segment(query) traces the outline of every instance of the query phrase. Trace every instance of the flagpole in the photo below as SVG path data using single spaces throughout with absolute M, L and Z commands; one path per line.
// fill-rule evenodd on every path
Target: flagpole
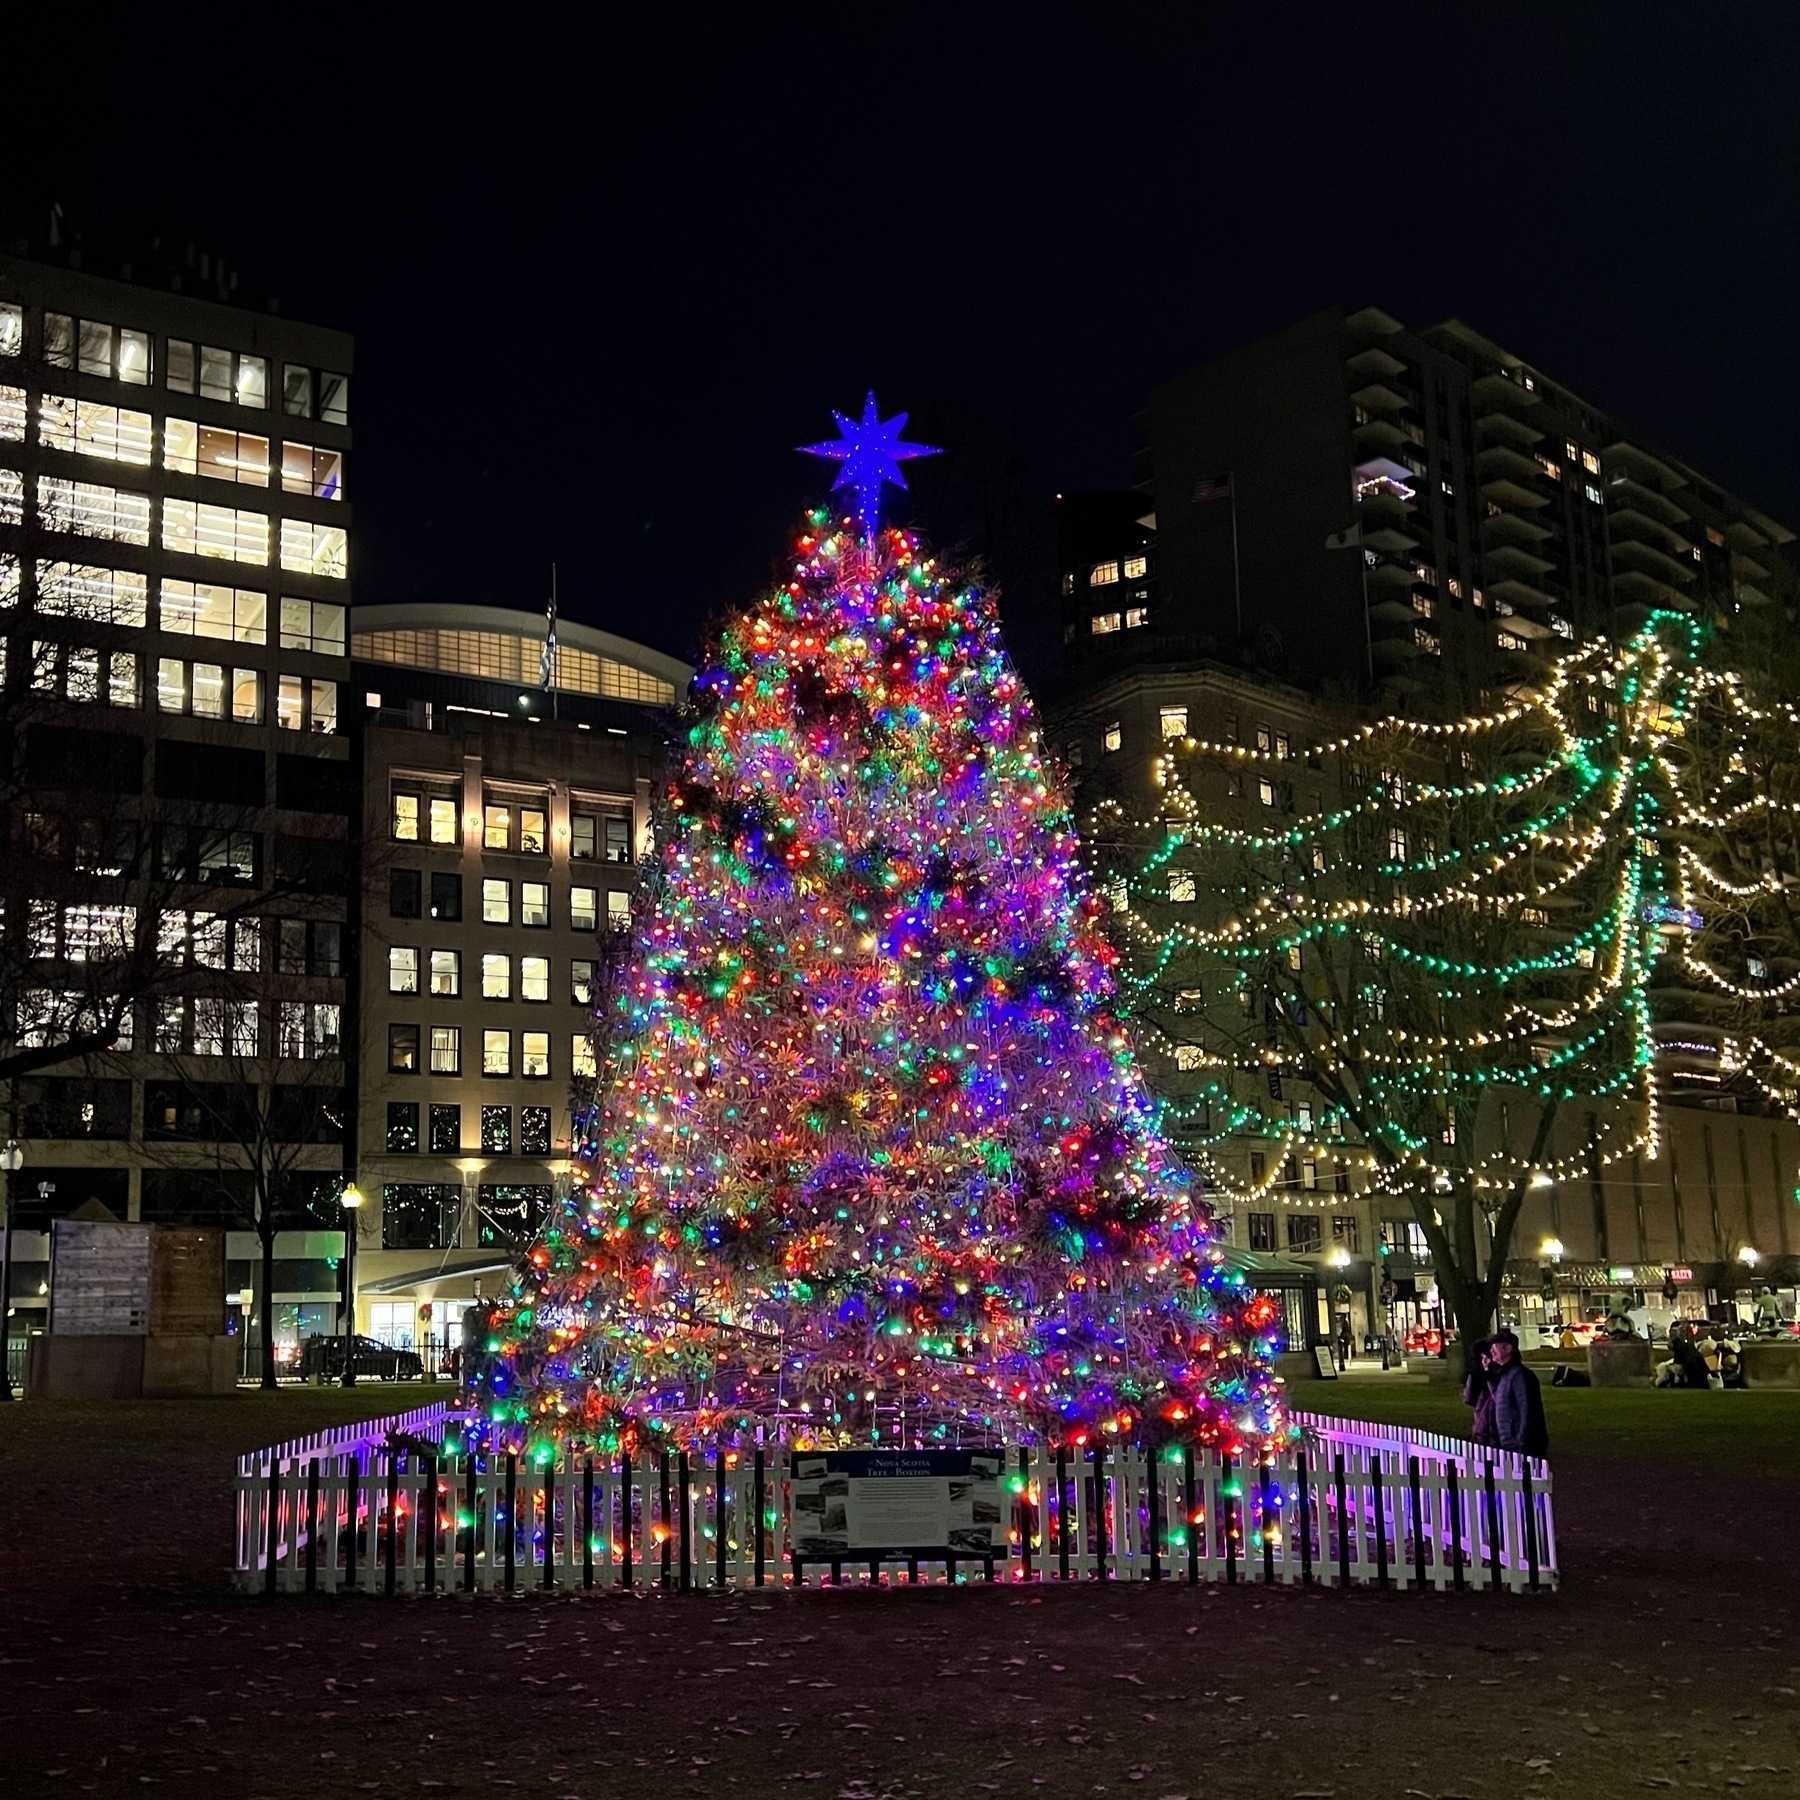
M 1238 527 L 1235 486 L 1235 470 L 1228 471 L 1228 490 L 1231 508 L 1234 574 L 1234 592 L 1236 615 L 1237 635 L 1241 646 L 1244 633 L 1241 592 L 1241 573 L 1239 559 Z
M 552 587 L 550 607 L 548 643 L 549 653 L 549 674 L 553 722 L 559 722 L 559 697 L 555 666 L 557 650 L 556 638 L 558 613 L 557 566 L 553 560 L 552 569 Z

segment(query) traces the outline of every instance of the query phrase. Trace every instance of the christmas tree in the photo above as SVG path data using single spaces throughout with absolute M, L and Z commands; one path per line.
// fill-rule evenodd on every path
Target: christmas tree
M 1269 1372 L 1279 1310 L 1226 1265 L 1194 1181 L 1171 1159 L 1112 1005 L 1111 954 L 1078 870 L 1076 838 L 1023 685 L 1002 644 L 993 595 L 932 560 L 914 532 L 880 526 L 879 489 L 915 454 L 870 403 L 825 453 L 858 499 L 852 518 L 819 508 L 799 537 L 790 578 L 727 623 L 695 681 L 689 746 L 667 794 L 658 865 L 641 896 L 572 1198 L 530 1252 L 494 1328 L 484 1395 L 496 1440 L 540 1450 L 570 1442 L 605 1450 L 773 1429 L 811 1442 L 911 1443 L 987 1434 L 1078 1444 L 1099 1433 L 1240 1445 L 1282 1430 L 1281 1389 Z

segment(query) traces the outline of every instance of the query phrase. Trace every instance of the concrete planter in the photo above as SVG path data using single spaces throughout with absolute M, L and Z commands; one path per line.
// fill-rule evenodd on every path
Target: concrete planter
M 1647 1387 L 1654 1383 L 1654 1347 L 1645 1339 L 1613 1339 L 1601 1338 L 1588 1345 L 1587 1362 L 1591 1382 L 1594 1387 Z
M 1740 1356 L 1746 1387 L 1800 1388 L 1800 1338 L 1782 1338 L 1767 1340 L 1752 1340 L 1741 1344 Z

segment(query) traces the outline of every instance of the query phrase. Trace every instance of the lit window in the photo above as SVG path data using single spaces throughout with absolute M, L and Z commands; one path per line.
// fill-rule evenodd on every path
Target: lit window
M 1120 569 L 1117 561 L 1105 561 L 1092 566 L 1089 577 L 1090 585 L 1095 587 L 1114 584 L 1120 580 Z
M 266 406 L 267 392 L 267 362 L 262 356 L 239 355 L 236 378 L 236 398 L 239 404 L 260 409 Z
M 343 497 L 342 453 L 299 443 L 285 442 L 282 447 L 282 491 L 323 499 L 337 500 Z
M 1441 654 L 1440 640 L 1434 632 L 1423 626 L 1416 626 L 1414 632 L 1414 641 L 1417 647 L 1425 653 L 1431 655 Z
M 331 579 L 345 579 L 347 575 L 347 533 L 346 528 L 284 518 L 280 526 L 280 566 L 284 571 L 313 575 Z
M 1567 619 L 1557 614 L 1552 613 L 1547 615 L 1548 623 L 1554 632 L 1566 638 L 1572 638 L 1574 634 L 1572 623 Z
M 460 1075 L 461 1061 L 460 1048 L 461 1028 L 452 1026 L 433 1026 L 430 1032 L 430 1069 L 433 1074 Z
M 1090 627 L 1092 635 L 1106 635 L 1117 633 L 1121 628 L 1121 614 L 1116 611 L 1095 615 L 1091 618 Z
M 1276 798 L 1274 782 L 1266 776 L 1258 779 L 1258 795 L 1260 803 L 1266 807 L 1274 807 Z
M 550 995 L 550 968 L 548 958 L 525 956 L 520 959 L 520 993 L 523 1000 L 529 1002 L 548 1002 Z
M 586 1033 L 576 1033 L 571 1040 L 571 1072 L 574 1077 L 595 1078 L 598 1073 L 597 1060 L 593 1043 Z
M 191 664 L 190 679 L 191 711 L 197 717 L 221 719 L 224 715 L 225 685 L 225 671 L 221 666 L 208 663 Z
M 1260 724 L 1256 727 L 1255 736 L 1255 743 L 1257 752 L 1264 755 L 1271 754 L 1273 747 L 1273 735 L 1272 728 L 1265 724 Z
M 1449 577 L 1446 584 L 1448 591 L 1453 598 L 1459 599 L 1463 598 L 1463 585 L 1457 577 Z
M 1529 648 L 1525 639 L 1505 629 L 1499 629 L 1496 633 L 1496 641 L 1498 648 L 1504 651 L 1522 652 Z
M 455 997 L 460 994 L 461 956 L 459 951 L 452 949 L 433 949 L 430 953 L 430 992 L 435 997 Z
M 0 357 L 15 357 L 22 354 L 24 339 L 24 318 L 22 305 L 16 302 L 0 302 Z
M 218 640 L 260 644 L 267 642 L 267 596 L 262 593 L 203 583 L 165 579 L 160 583 L 159 624 L 166 633 Z
M 345 608 L 340 604 L 283 597 L 279 604 L 280 647 L 336 656 L 345 654 Z
M 548 884 L 527 881 L 520 884 L 520 923 L 525 927 L 547 928 L 551 922 Z
M 267 515 L 168 496 L 163 503 L 162 545 L 165 550 L 265 566 L 269 560 L 269 520 Z
M 1601 474 L 1601 465 L 1598 456 L 1592 452 L 1584 451 L 1581 457 L 1583 469 L 1587 472 L 1597 475 Z
M 158 710 L 168 713 L 182 713 L 186 711 L 186 665 L 178 659 L 162 658 L 158 660 L 157 691 Z
M 1124 617 L 1125 629 L 1135 629 L 1147 626 L 1149 619 L 1149 608 L 1142 606 L 1127 608 Z
M 570 924 L 573 929 L 591 932 L 597 929 L 598 922 L 597 913 L 598 901 L 596 888 L 577 885 L 570 890 Z
M 1175 1048 L 1175 1066 L 1180 1071 L 1191 1072 L 1203 1069 L 1205 1062 L 1204 1052 L 1201 1046 L 1183 1044 Z
M 488 804 L 484 809 L 484 847 L 491 850 L 509 850 L 512 842 L 512 809 L 506 805 Z
M 140 704 L 138 657 L 135 652 L 114 651 L 109 656 L 108 704 L 116 707 L 137 708 Z
M 549 1033 L 541 1031 L 525 1031 L 521 1034 L 521 1073 L 527 1079 L 548 1079 L 551 1073 L 549 1043 Z
M 1118 752 L 1122 746 L 1122 728 L 1120 722 L 1112 721 L 1104 729 L 1102 735 L 1102 747 L 1106 753 Z
M 511 894 L 510 883 L 504 879 L 484 878 L 482 884 L 483 922 L 497 924 L 509 924 L 511 920 Z
M 1188 732 L 1188 707 L 1184 706 L 1164 706 L 1159 709 L 1160 736 L 1164 742 L 1184 739 Z
M 552 1150 L 550 1108 L 541 1106 L 527 1106 L 520 1109 L 519 1147 L 521 1154 L 532 1156 L 548 1156 Z
M 42 529 L 146 546 L 150 543 L 150 497 L 98 484 L 70 480 L 59 476 L 43 475 L 38 478 L 38 520 Z
M 520 851 L 530 854 L 544 854 L 547 846 L 547 815 L 541 809 L 523 808 L 520 812 Z
M 1564 446 L 1567 459 L 1572 463 L 1578 460 L 1581 454 L 1579 447 L 1572 441 L 1566 441 Z
M 417 994 L 419 990 L 419 951 L 417 947 L 394 946 L 389 949 L 389 992 L 397 994 Z
M 1275 756 L 1279 760 L 1288 760 L 1291 756 L 1291 744 L 1288 734 L 1279 732 L 1275 734 L 1274 749 Z
M 612 890 L 606 895 L 606 927 L 609 932 L 620 933 L 628 930 L 630 922 L 630 894 L 624 891 Z
M 420 796 L 408 793 L 395 793 L 392 797 L 392 836 L 396 841 L 413 842 L 419 841 L 420 811 Z
M 1584 495 L 1592 503 L 1598 505 L 1604 505 L 1604 497 L 1602 491 L 1592 483 L 1585 483 L 1584 488 Z
M 443 797 L 432 797 L 429 802 L 429 829 L 430 841 L 435 844 L 454 844 L 457 840 L 457 804 L 454 800 Z
M 313 733 L 334 736 L 338 727 L 338 684 L 334 681 L 315 678 L 308 682 L 308 726 Z
M 1538 452 L 1534 458 L 1543 473 L 1552 479 L 1560 478 L 1560 465 L 1552 459 Z
M 504 954 L 484 953 L 482 960 L 482 995 L 485 999 L 506 1000 L 511 998 L 511 958 Z
M 1197 882 L 1193 870 L 1171 868 L 1167 876 L 1167 899 L 1176 903 L 1190 903 L 1197 899 Z
M 1408 852 L 1408 835 L 1403 827 L 1394 826 L 1389 829 L 1387 843 L 1387 853 L 1390 861 L 1401 862 L 1406 859 Z
M 24 441 L 27 419 L 26 394 L 23 388 L 11 386 L 0 386 L 0 441 L 20 442 Z
M 571 961 L 570 999 L 576 1005 L 587 1006 L 592 1004 L 595 963 L 592 959 L 575 959 Z
M 511 1033 L 504 1029 L 484 1029 L 482 1034 L 483 1042 L 483 1074 L 489 1076 L 509 1076 L 511 1072 Z
M 575 813 L 571 817 L 571 838 L 570 855 L 573 860 L 592 860 L 597 856 L 598 834 L 598 819 L 592 814 Z
M 509 1155 L 512 1149 L 512 1110 L 510 1106 L 483 1105 L 480 1109 L 480 1147 L 484 1153 L 492 1155 Z
M 280 729 L 300 731 L 304 723 L 304 689 L 302 677 L 281 674 L 278 679 L 277 724 Z
M 1146 576 L 1148 569 L 1147 557 L 1141 555 L 1126 557 L 1123 561 L 1123 574 L 1125 579 L 1138 579 Z
M 1102 890 L 1105 898 L 1112 910 L 1122 913 L 1130 911 L 1130 899 L 1128 883 L 1121 878 L 1107 883 Z
M 1435 617 L 1436 608 L 1435 600 L 1429 596 L 1414 592 L 1411 596 L 1412 607 L 1414 612 L 1428 619 Z

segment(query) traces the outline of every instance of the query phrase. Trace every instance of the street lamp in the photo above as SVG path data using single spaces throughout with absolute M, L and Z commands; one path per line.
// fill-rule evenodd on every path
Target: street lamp
M 243 1339 L 243 1375 L 246 1380 L 250 1377 L 250 1360 L 249 1341 L 251 1317 L 255 1301 L 255 1291 L 253 1286 L 246 1286 L 240 1289 L 237 1297 L 241 1315 L 241 1332 Z
M 1754 1271 L 1761 1259 L 1760 1254 L 1753 1246 L 1745 1245 L 1738 1252 L 1738 1259 L 1749 1270 Z
M 361 1190 L 352 1182 L 344 1188 L 339 1198 L 345 1213 L 345 1340 L 344 1363 L 341 1379 L 343 1387 L 350 1388 L 355 1386 L 354 1354 L 355 1332 L 355 1257 L 359 1209 L 365 1204 Z
M 14 1211 L 12 1193 L 12 1176 L 23 1166 L 24 1154 L 15 1140 L 9 1139 L 0 1153 L 0 1168 L 5 1174 L 5 1196 L 6 1214 L 0 1260 L 0 1403 L 10 1402 L 15 1398 L 10 1377 L 10 1357 L 11 1275 Z

